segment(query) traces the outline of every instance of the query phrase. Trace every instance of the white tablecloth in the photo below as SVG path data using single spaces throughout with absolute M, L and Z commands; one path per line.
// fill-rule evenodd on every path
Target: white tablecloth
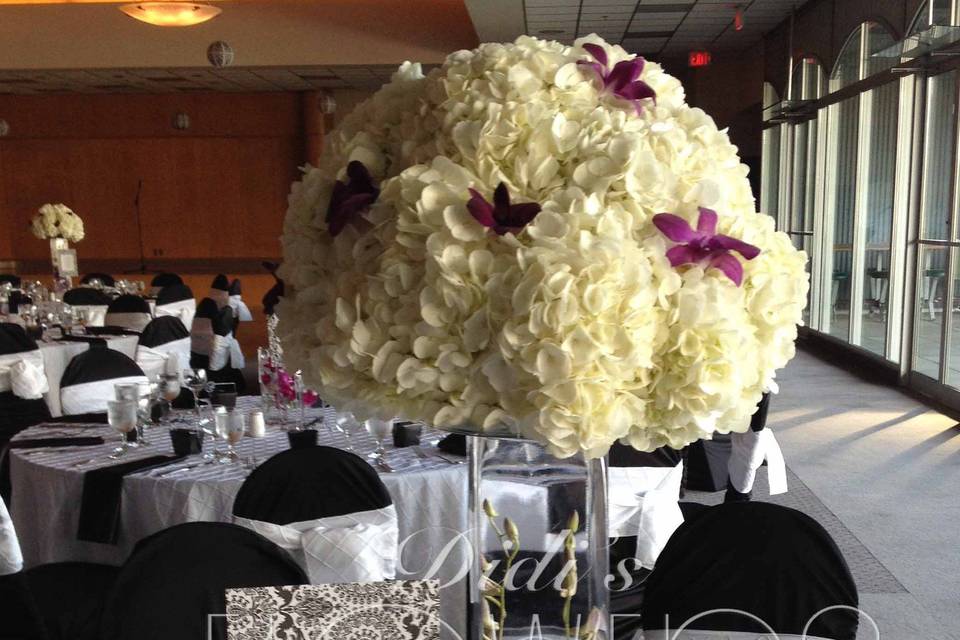
M 12 515 L 27 567 L 50 562 L 74 560 L 121 564 L 139 539 L 171 526 L 188 521 L 230 521 L 234 497 L 249 471 L 242 465 L 204 465 L 165 477 L 160 476 L 178 465 L 127 475 L 123 482 L 120 538 L 117 546 L 77 541 L 77 532 L 84 471 L 116 463 L 105 458 L 117 444 L 119 436 L 103 425 L 41 425 L 22 432 L 17 438 L 55 437 L 61 435 L 103 435 L 109 443 L 102 446 L 55 449 L 11 450 Z M 467 529 L 467 464 L 453 464 L 437 457 L 419 458 L 411 448 L 395 449 L 389 445 L 386 460 L 395 472 L 380 474 L 396 506 L 401 544 L 407 538 L 397 579 L 425 578 L 431 566 L 458 534 Z M 287 433 L 270 429 L 264 439 L 245 438 L 237 447 L 238 455 L 262 461 L 288 447 Z M 443 590 L 441 600 L 445 621 L 462 630 L 465 608 L 465 581 Z M 170 439 L 162 429 L 153 428 L 147 431 L 151 445 L 128 452 L 127 459 L 172 453 Z M 457 574 L 467 546 L 462 544 L 435 576 L 443 581 Z M 374 448 L 374 440 L 360 428 L 351 437 L 358 454 L 364 455 Z M 318 426 L 320 444 L 346 447 L 345 438 L 323 426 Z M 239 398 L 238 408 L 245 409 L 259 402 L 258 398 Z M 425 429 L 423 442 L 440 437 L 440 433 Z M 184 467 L 201 461 L 194 455 L 177 464 Z M 424 452 L 436 451 L 424 443 Z M 76 463 L 96 459 L 87 465 Z
M 84 342 L 53 342 L 39 343 L 44 362 L 44 367 L 49 385 L 49 392 L 44 395 L 52 416 L 57 417 L 62 416 L 60 400 L 60 383 L 64 372 L 72 358 L 89 348 L 89 344 Z M 102 336 L 106 341 L 109 348 L 120 351 L 134 360 L 139 336 L 124 335 L 122 336 Z

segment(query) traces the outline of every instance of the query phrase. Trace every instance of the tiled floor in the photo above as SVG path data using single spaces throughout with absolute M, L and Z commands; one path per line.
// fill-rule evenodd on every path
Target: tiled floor
M 862 609 L 877 622 L 883 640 L 960 640 L 960 428 L 954 420 L 928 408 L 897 390 L 868 383 L 802 352 L 780 376 L 781 393 L 773 399 L 769 423 L 777 435 L 791 471 L 791 493 L 776 500 L 803 510 L 821 521 L 837 541 L 851 565 L 859 586 Z M 876 637 L 868 622 L 861 622 L 861 639 Z

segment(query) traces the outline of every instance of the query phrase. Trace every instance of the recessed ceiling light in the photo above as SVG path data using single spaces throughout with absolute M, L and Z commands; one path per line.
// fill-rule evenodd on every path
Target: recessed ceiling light
M 138 20 L 155 26 L 176 27 L 191 26 L 205 22 L 219 15 L 222 10 L 218 7 L 207 4 L 178 1 L 153 1 L 122 5 L 118 8 L 127 15 Z

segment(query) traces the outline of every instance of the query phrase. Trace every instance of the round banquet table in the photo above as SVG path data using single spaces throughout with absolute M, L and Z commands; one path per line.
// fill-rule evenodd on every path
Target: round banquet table
M 233 499 L 251 468 L 244 464 L 204 464 L 199 455 L 190 456 L 172 464 L 123 476 L 121 496 L 121 518 L 118 544 L 110 545 L 77 540 L 78 524 L 85 471 L 119 463 L 106 457 L 119 442 L 119 435 L 106 425 L 38 425 L 18 434 L 17 439 L 72 436 L 104 436 L 105 445 L 10 450 L 10 465 L 13 490 L 11 514 L 27 567 L 58 561 L 86 561 L 121 565 L 138 540 L 176 524 L 193 521 L 231 522 Z M 394 448 L 389 441 L 385 458 L 393 472 L 378 471 L 396 506 L 402 552 L 399 556 L 397 579 L 439 578 L 442 584 L 459 574 L 467 548 L 457 537 L 467 526 L 467 466 L 453 457 L 440 453 L 429 443 L 440 437 L 441 433 L 424 427 L 421 448 Z M 271 426 L 264 438 L 245 438 L 235 447 L 240 457 L 257 464 L 289 447 L 286 432 Z M 442 616 L 453 628 L 461 628 L 465 619 L 465 579 L 440 590 Z M 173 453 L 166 429 L 152 427 L 147 430 L 149 445 L 130 450 L 119 462 Z M 362 427 L 353 430 L 351 441 L 356 452 L 362 456 L 373 450 L 375 443 Z M 318 423 L 319 444 L 346 448 L 346 437 Z M 327 424 L 333 424 L 333 410 L 308 410 L 307 421 L 322 417 Z M 237 410 L 259 409 L 259 398 L 240 397 Z M 428 576 L 431 567 L 446 551 L 452 550 L 436 575 Z M 193 413 L 180 412 L 174 420 L 191 421 Z

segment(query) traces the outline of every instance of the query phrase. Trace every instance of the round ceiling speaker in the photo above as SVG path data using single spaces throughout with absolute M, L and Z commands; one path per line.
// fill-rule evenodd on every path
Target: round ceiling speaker
M 172 123 L 174 128 L 178 130 L 183 131 L 190 129 L 191 121 L 189 115 L 186 113 L 180 112 L 175 115 Z
M 220 68 L 230 66 L 234 60 L 234 50 L 226 41 L 215 41 L 207 48 L 207 57 L 210 63 L 215 67 Z

